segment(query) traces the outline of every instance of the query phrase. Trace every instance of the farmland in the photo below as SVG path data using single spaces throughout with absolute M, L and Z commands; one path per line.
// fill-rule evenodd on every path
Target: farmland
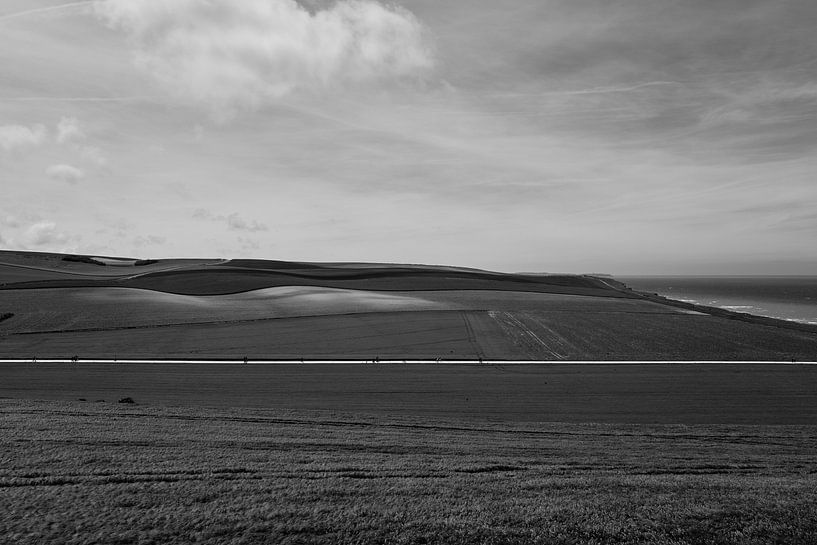
M 518 423 L 533 422 L 560 422 L 630 424 L 736 425 L 751 424 L 778 425 L 810 424 L 817 421 L 817 366 L 762 364 L 703 364 L 577 365 L 569 363 L 540 365 L 368 364 L 339 363 L 254 365 L 226 364 L 100 364 L 82 363 L 0 363 L 0 398 L 104 401 L 111 402 L 127 396 L 147 405 L 168 406 L 330 411 L 364 413 L 374 418 L 406 417 L 427 419 L 450 418 Z
M 508 274 L 453 267 L 416 265 L 303 263 L 255 260 L 138 260 L 0 251 L 0 314 L 8 317 L 0 323 L 0 358 L 143 358 L 309 359 L 540 360 L 797 361 L 817 359 L 817 328 L 686 305 L 635 293 L 613 280 L 583 275 Z
M 113 326 L 6 333 L 0 342 L 0 352 L 5 357 L 50 358 L 77 355 L 84 359 L 126 357 L 157 358 L 187 358 L 218 357 L 229 359 L 251 358 L 316 359 L 469 359 L 486 358 L 494 360 L 696 360 L 799 361 L 816 359 L 817 335 L 737 322 L 715 317 L 668 313 L 614 312 L 607 314 L 539 311 L 535 312 L 430 310 L 410 312 L 391 311 L 282 318 L 264 318 L 217 321 Z M 13 318 L 0 324 L 7 331 L 15 327 Z
M 817 480 L 815 426 L 654 425 L 481 422 L 411 416 L 380 417 L 335 411 L 181 408 L 82 402 L 5 401 L 0 401 L 0 429 L 6 446 L 0 454 L 0 533 L 14 543 L 500 543 L 721 543 L 725 544 L 812 543 L 817 539 Z
M 0 358 L 22 360 L 0 363 L 0 534 L 13 543 L 667 543 L 814 543 L 817 539 L 817 466 L 814 461 L 817 408 L 817 366 L 757 362 L 817 360 L 817 329 L 671 301 L 630 291 L 612 279 L 577 275 L 517 275 L 442 266 L 203 259 L 149 260 L 0 251 Z M 70 363 L 43 362 L 47 357 L 76 359 Z M 101 363 L 140 358 L 154 363 Z M 631 360 L 657 360 L 662 363 L 619 364 Z
M 14 543 L 481 543 L 714 544 L 813 543 L 817 536 L 817 439 L 817 367 L 805 365 L 741 364 L 542 365 L 352 364 L 229 365 L 225 364 L 79 364 L 7 363 L 0 365 L 0 436 L 0 533 Z

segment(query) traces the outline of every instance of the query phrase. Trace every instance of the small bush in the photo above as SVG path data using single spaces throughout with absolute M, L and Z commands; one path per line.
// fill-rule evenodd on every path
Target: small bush
M 133 404 L 136 402 L 130 397 L 125 397 L 120 399 L 119 399 L 118 403 L 129 404 Z
M 12 313 L 3 313 L 1 314 L 0 315 L 0 322 L 9 319 L 15 315 Z

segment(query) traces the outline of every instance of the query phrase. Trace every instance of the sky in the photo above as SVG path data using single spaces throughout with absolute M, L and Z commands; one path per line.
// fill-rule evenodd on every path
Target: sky
M 103 0 L 65 3 L 51 0 L 0 0 L 0 248 L 139 257 L 246 257 L 291 260 L 446 264 L 509 271 L 639 274 L 817 274 L 817 4 L 812 0 L 408 0 L 384 3 L 373 0 Z

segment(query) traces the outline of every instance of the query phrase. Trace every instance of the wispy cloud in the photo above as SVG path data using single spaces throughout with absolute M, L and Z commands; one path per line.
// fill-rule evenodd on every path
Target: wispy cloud
M 89 145 L 85 143 L 88 138 L 78 119 L 74 117 L 62 117 L 58 123 L 56 129 L 56 142 L 61 145 L 66 145 L 74 149 L 79 154 L 82 159 L 96 167 L 101 168 L 107 166 L 107 158 L 101 149 L 97 146 Z
M 99 168 L 104 168 L 109 164 L 106 156 L 102 150 L 99 147 L 86 145 L 81 145 L 77 147 L 77 149 L 84 160 Z
M 67 10 L 89 6 L 94 3 L 94 0 L 84 0 L 86 1 L 73 2 L 52 6 L 30 9 L 2 15 L 0 15 L 0 22 L 27 17 L 34 15 L 49 13 L 59 11 Z
M 258 241 L 251 239 L 247 237 L 238 237 L 237 240 L 240 248 L 245 251 L 253 251 L 258 250 L 262 247 Z
M 98 102 L 102 103 L 109 102 L 117 103 L 122 102 L 147 102 L 156 100 L 156 97 L 148 96 L 143 96 L 44 96 L 27 96 L 5 97 L 0 97 L 0 102 L 59 102 L 94 103 Z
M 268 230 L 267 225 L 258 222 L 254 220 L 249 221 L 242 218 L 236 213 L 234 213 L 227 216 L 227 223 L 230 229 L 234 230 L 251 232 L 266 231 Z
M 44 125 L 38 124 L 33 126 L 15 125 L 6 125 L 0 126 L 0 149 L 7 152 L 29 147 L 34 147 L 40 145 L 46 141 L 48 135 L 48 131 Z
M 328 7 L 311 12 L 294 0 L 190 0 L 175 2 L 158 2 L 151 0 L 101 0 L 95 4 L 95 12 L 112 27 L 124 30 L 136 46 L 136 64 L 162 85 L 171 94 L 204 106 L 222 118 L 236 111 L 256 108 L 292 93 L 321 92 L 338 86 L 396 78 L 415 77 L 432 66 L 433 61 L 426 31 L 417 18 L 403 8 L 381 4 L 373 0 L 339 0 Z
M 215 214 L 208 210 L 204 209 L 197 209 L 192 216 L 196 219 L 219 222 L 223 222 L 229 229 L 239 231 L 253 232 L 268 231 L 268 226 L 255 220 L 248 220 L 242 217 L 236 212 L 227 215 L 219 214 Z
M 59 144 L 63 144 L 73 140 L 83 140 L 86 136 L 80 127 L 79 122 L 75 117 L 62 117 L 58 123 L 57 128 L 56 140 Z
M 151 235 L 143 236 L 140 235 L 133 238 L 132 243 L 135 247 L 140 248 L 148 246 L 157 246 L 165 244 L 167 241 L 167 237 L 155 235 Z
M 83 179 L 85 176 L 84 172 L 80 169 L 67 164 L 56 164 L 46 168 L 46 173 L 51 179 L 70 184 L 76 184 Z
M 534 97 L 590 95 L 603 94 L 626 93 L 652 87 L 671 86 L 683 85 L 683 82 L 673 81 L 650 81 L 623 86 L 593 87 L 593 88 L 539 92 L 533 93 L 512 93 L 510 92 L 485 95 L 497 98 L 517 98 Z

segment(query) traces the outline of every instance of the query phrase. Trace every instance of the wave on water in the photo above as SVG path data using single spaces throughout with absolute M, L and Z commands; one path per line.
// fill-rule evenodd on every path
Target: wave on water
M 622 281 L 634 290 L 660 294 L 668 298 L 689 303 L 720 308 L 727 310 L 807 324 L 817 325 L 817 277 L 683 277 L 655 276 L 653 277 L 619 277 Z

